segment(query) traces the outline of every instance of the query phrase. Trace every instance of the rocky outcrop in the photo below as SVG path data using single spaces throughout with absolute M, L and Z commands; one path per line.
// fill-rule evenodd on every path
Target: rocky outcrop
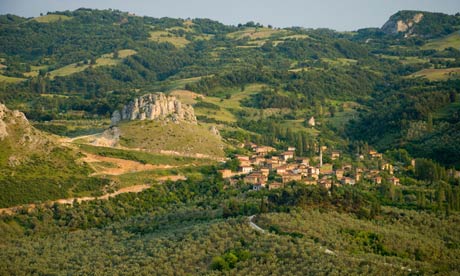
M 6 110 L 6 106 L 2 104 L 0 104 L 0 140 L 3 140 L 8 134 L 6 127 L 6 123 L 4 121 Z
M 9 148 L 10 154 L 6 156 L 7 166 L 14 167 L 29 159 L 28 158 L 31 154 L 39 152 L 43 154 L 46 154 L 56 147 L 54 140 L 51 135 L 48 135 L 34 128 L 29 122 L 24 114 L 17 110 L 10 110 L 4 105 L 0 103 L 0 151 L 2 151 L 4 147 Z
M 220 133 L 217 127 L 215 126 L 211 126 L 209 129 L 212 134 L 218 137 L 221 137 Z
M 137 98 L 127 104 L 120 110 L 113 112 L 111 119 L 113 125 L 119 124 L 118 122 L 126 120 L 163 120 L 167 121 L 170 120 L 174 122 L 186 122 L 196 124 L 197 122 L 194 112 L 193 107 L 187 104 L 183 104 L 173 96 L 168 96 L 162 93 L 156 93 L 154 94 L 147 94 Z
M 406 18 L 407 19 L 401 18 L 397 13 L 396 15 L 391 17 L 382 27 L 381 30 L 388 34 L 392 34 L 405 33 L 405 37 L 407 37 L 412 36 L 413 32 L 413 27 L 417 24 L 423 19 L 424 15 L 423 13 L 416 13 L 412 16 L 414 17 Z
M 16 126 L 24 131 L 24 135 L 21 140 L 16 142 L 25 142 L 22 140 L 28 140 L 27 136 L 31 134 L 32 130 L 30 125 L 28 121 L 23 113 L 17 110 L 10 111 L 4 104 L 0 104 L 0 140 L 2 140 L 9 136 L 8 128 L 12 128 Z

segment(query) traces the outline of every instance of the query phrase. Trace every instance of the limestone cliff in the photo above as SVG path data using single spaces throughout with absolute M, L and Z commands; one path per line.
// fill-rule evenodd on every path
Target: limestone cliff
M 404 18 L 398 13 L 390 18 L 382 27 L 382 30 L 386 33 L 391 34 L 404 33 L 405 37 L 409 37 L 413 35 L 413 31 L 416 24 L 420 23 L 423 18 L 424 18 L 424 14 L 422 13 L 415 13 L 412 17 Z
M 34 128 L 29 122 L 23 113 L 17 110 L 11 110 L 1 103 L 0 106 L 0 166 L 6 162 L 9 166 L 14 166 L 18 165 L 30 155 L 36 153 L 44 153 L 44 155 L 55 147 L 54 139 L 52 137 Z
M 173 96 L 168 96 L 162 93 L 156 93 L 154 94 L 147 94 L 140 97 L 136 98 L 123 107 L 122 110 L 118 110 L 113 112 L 111 120 L 113 125 L 115 125 L 119 122 L 125 120 L 171 120 L 174 122 L 186 122 L 196 124 L 197 122 L 194 112 L 193 107 L 187 104 L 183 104 Z

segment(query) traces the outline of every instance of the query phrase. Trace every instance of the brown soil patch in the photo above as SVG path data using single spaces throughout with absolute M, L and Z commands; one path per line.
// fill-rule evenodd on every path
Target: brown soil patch
M 109 175 L 119 175 L 127 173 L 137 172 L 149 170 L 173 168 L 175 166 L 165 165 L 159 165 L 143 164 L 139 162 L 135 161 L 116 158 L 110 157 L 106 157 L 92 154 L 88 153 L 84 153 L 87 155 L 82 160 L 90 164 L 94 164 L 95 165 L 99 163 L 105 162 L 110 163 L 114 165 L 113 167 L 106 167 L 98 166 L 98 168 L 95 168 L 96 173 L 94 175 L 102 174 Z
M 181 175 L 169 175 L 167 176 L 163 176 L 156 179 L 159 181 L 165 181 L 169 180 L 171 181 L 186 180 L 187 178 L 185 176 Z

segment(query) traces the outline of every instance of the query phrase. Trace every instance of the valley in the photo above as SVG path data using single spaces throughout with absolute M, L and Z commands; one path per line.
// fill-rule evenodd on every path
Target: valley
M 0 15 L 0 262 L 0 275 L 451 275 L 460 274 L 460 50 L 459 45 L 460 15 L 420 11 L 398 11 L 379 27 L 342 32 L 324 28 L 278 27 L 252 22 L 229 25 L 207 18 L 154 18 L 112 9 L 104 10 L 81 8 L 26 18 L 10 14 Z

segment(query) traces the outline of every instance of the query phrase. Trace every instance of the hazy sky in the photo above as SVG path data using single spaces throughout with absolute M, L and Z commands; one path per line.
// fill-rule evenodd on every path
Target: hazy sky
M 317 1 L 305 0 L 266 0 L 262 1 L 240 0 L 117 0 L 110 1 L 104 0 L 0 0 L 0 14 L 11 13 L 28 17 L 36 16 L 49 11 L 64 10 L 72 10 L 82 7 L 104 9 L 112 8 L 132 12 L 139 15 L 146 15 L 154 17 L 209 18 L 233 25 L 254 21 L 266 25 L 270 24 L 277 27 L 299 26 L 315 28 L 324 27 L 339 30 L 354 30 L 365 27 L 379 27 L 385 23 L 389 16 L 402 9 L 433 11 L 452 14 L 460 12 L 460 0 L 321 0 Z

